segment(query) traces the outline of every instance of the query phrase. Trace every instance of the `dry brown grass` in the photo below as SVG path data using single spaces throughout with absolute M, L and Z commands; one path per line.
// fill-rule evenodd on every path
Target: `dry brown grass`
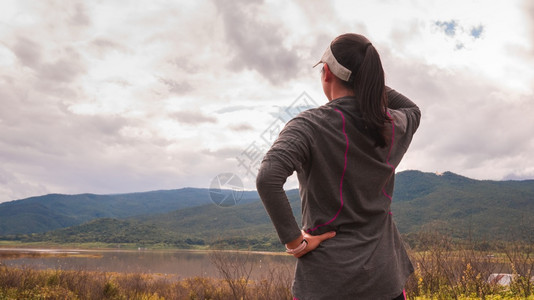
M 36 270 L 29 268 L 19 268 L 0 266 L 0 299 L 221 299 L 236 299 L 235 285 L 231 285 L 227 280 L 204 277 L 195 277 L 178 280 L 174 278 L 158 275 L 135 273 L 131 274 L 102 272 L 51 270 Z M 283 278 L 290 278 L 286 275 L 282 276 L 279 269 L 272 268 L 268 276 L 260 280 L 251 280 L 235 279 L 230 282 L 241 287 L 238 299 L 291 299 L 289 289 L 290 282 L 283 282 Z
M 484 251 L 476 250 L 475 243 L 463 241 L 453 241 L 449 236 L 433 232 L 426 232 L 422 239 L 426 240 L 425 248 L 409 253 L 416 268 L 415 273 L 409 279 L 406 286 L 406 292 L 410 298 L 415 299 L 430 297 L 434 299 L 534 299 L 534 282 L 531 278 L 534 274 L 534 245 L 521 242 L 511 242 L 497 246 L 498 251 Z M 510 273 L 515 278 L 509 286 L 503 286 L 493 282 L 488 282 L 491 273 Z
M 43 270 L 9 267 L 0 264 L 0 300 L 7 299 L 244 299 L 292 299 L 290 289 L 293 276 L 293 263 L 279 263 L 272 265 L 259 265 L 247 252 L 211 251 L 211 260 L 220 274 L 210 274 L 219 278 L 204 277 L 180 278 L 160 274 L 93 272 L 85 271 Z M 534 244 L 512 243 L 504 245 L 496 252 L 480 251 L 468 243 L 453 242 L 448 236 L 437 234 L 426 236 L 425 250 L 409 251 L 417 271 L 408 279 L 406 291 L 410 299 L 534 299 L 534 281 L 530 280 L 534 274 Z M 509 286 L 501 286 L 487 281 L 489 274 L 500 273 L 512 273 L 515 279 Z M 252 275 L 258 268 L 264 268 L 260 277 Z

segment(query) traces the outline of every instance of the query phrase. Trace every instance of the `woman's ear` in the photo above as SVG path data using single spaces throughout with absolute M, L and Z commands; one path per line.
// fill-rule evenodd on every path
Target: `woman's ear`
M 326 82 L 328 82 L 332 80 L 332 77 L 333 75 L 329 68 L 329 67 L 325 62 L 323 65 L 323 73 L 324 79 L 322 79 Z

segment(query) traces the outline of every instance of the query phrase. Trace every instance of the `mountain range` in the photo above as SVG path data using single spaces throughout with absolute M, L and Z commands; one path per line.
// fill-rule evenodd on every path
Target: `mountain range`
M 52 194 L 7 202 L 0 203 L 0 235 L 39 233 L 61 228 L 79 225 L 90 220 L 102 218 L 111 218 L 122 219 L 134 216 L 145 215 L 150 215 L 188 208 L 211 204 L 209 189 L 187 188 L 175 190 L 164 190 L 136 193 L 109 195 L 83 194 L 75 195 Z M 241 203 L 245 203 L 258 200 L 258 194 L 254 191 L 245 191 L 241 197 Z
M 251 247 L 255 249 L 278 249 L 279 243 L 272 225 L 255 191 L 245 191 L 238 205 L 227 207 L 216 206 L 210 199 L 210 191 L 206 189 L 184 188 L 185 189 L 114 195 L 64 195 L 54 194 L 8 202 L 0 204 L 0 239 L 17 240 L 25 242 L 40 241 L 63 243 L 78 243 L 95 242 L 144 245 L 160 244 L 186 248 L 220 243 L 237 247 Z M 393 199 L 392 212 L 400 232 L 406 235 L 429 229 L 438 229 L 459 238 L 474 238 L 488 240 L 500 240 L 519 239 L 534 242 L 534 180 L 514 181 L 483 181 L 471 179 L 449 172 L 438 174 L 415 171 L 405 171 L 397 173 Z M 298 221 L 300 221 L 300 201 L 298 190 L 288 190 L 287 194 Z

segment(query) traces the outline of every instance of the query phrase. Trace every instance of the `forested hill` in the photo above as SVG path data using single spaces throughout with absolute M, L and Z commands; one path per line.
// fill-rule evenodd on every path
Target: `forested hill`
M 485 239 L 526 239 L 534 242 L 534 180 L 514 181 L 483 181 L 471 179 L 449 172 L 441 174 L 425 173 L 417 171 L 404 171 L 397 176 L 393 203 L 392 208 L 399 230 L 404 233 L 416 232 L 424 228 L 431 228 L 449 230 L 451 234 L 461 237 L 470 236 Z
M 218 239 L 233 241 L 241 239 L 246 243 L 252 240 L 260 244 L 277 242 L 276 235 L 256 192 L 246 192 L 238 205 L 231 207 L 219 207 L 210 202 L 208 189 L 188 189 L 119 195 L 50 195 L 0 204 L 0 235 L 50 231 L 45 234 L 34 235 L 20 239 L 65 242 L 90 242 L 95 241 L 115 243 L 134 242 L 140 243 L 203 244 Z M 518 181 L 486 181 L 474 180 L 448 172 L 440 175 L 415 171 L 405 171 L 397 174 L 392 207 L 392 212 L 401 233 L 410 234 L 425 228 L 434 228 L 445 230 L 458 237 L 475 237 L 485 239 L 533 239 L 534 225 L 534 180 Z M 298 220 L 300 213 L 300 203 L 297 189 L 286 192 Z
M 209 189 L 189 188 L 155 191 L 135 193 L 107 195 L 85 194 L 74 195 L 52 194 L 8 202 L 0 203 L 0 235 L 20 234 L 46 232 L 55 229 L 78 225 L 91 220 L 101 218 L 125 218 L 140 215 L 148 215 L 167 212 L 211 203 Z M 242 202 L 257 201 L 258 197 L 257 192 L 245 192 L 242 196 Z

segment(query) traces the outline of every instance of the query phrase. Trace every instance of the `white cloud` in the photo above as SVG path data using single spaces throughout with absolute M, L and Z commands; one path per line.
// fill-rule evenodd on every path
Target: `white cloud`
M 315 2 L 270 0 L 241 3 L 223 3 L 219 1 L 162 2 L 144 1 L 126 4 L 122 1 L 89 2 L 83 1 L 16 1 L 2 2 L 0 37 L 0 202 L 52 192 L 65 193 L 114 193 L 192 186 L 207 187 L 215 175 L 226 172 L 244 173 L 236 158 L 261 136 L 279 113 L 305 91 L 318 103 L 324 103 L 317 70 L 311 69 L 333 37 L 345 32 L 359 32 L 368 36 L 381 53 L 389 84 L 418 103 L 424 113 L 421 127 L 400 169 L 419 169 L 425 171 L 450 171 L 481 179 L 534 178 L 533 139 L 528 129 L 532 128 L 534 68 L 534 6 L 528 1 L 465 2 L 435 1 L 368 2 L 358 1 Z M 455 24 L 454 34 L 447 35 L 439 24 Z M 254 188 L 254 179 L 242 176 L 247 188 Z

